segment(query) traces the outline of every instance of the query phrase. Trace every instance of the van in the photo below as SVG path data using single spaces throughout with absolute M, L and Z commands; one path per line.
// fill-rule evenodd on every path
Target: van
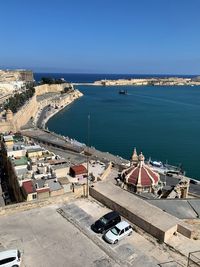
M 104 233 L 112 227 L 114 226 L 121 221 L 121 218 L 118 212 L 114 211 L 111 211 L 103 216 L 93 224 L 92 224 L 91 228 L 94 232 L 99 233 Z
M 20 267 L 21 261 L 21 254 L 19 250 L 15 249 L 16 250 L 8 250 L 0 252 L 0 267 Z
M 103 239 L 107 241 L 107 242 L 111 244 L 115 244 L 120 240 L 127 236 L 130 236 L 133 232 L 133 230 L 131 226 L 128 222 L 124 221 L 122 221 L 116 225 L 104 234 Z

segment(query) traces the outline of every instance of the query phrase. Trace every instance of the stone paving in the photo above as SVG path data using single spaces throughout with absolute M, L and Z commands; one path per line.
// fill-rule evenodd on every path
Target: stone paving
M 108 212 L 109 210 L 97 202 L 95 201 L 86 201 L 77 200 L 76 202 L 62 206 L 59 211 L 65 218 L 73 223 L 77 227 L 87 236 L 102 249 L 112 258 L 117 259 L 118 264 L 121 266 L 158 266 L 159 263 L 164 262 L 173 262 L 174 266 L 180 266 L 175 262 L 179 257 L 176 258 L 170 250 L 161 245 L 156 244 L 153 240 L 150 241 L 143 236 L 136 232 L 130 237 L 127 237 L 118 243 L 114 245 L 107 244 L 102 238 L 102 234 L 97 234 L 92 231 L 90 227 L 92 223 L 104 214 Z M 182 258 L 183 262 L 186 260 Z
M 53 205 L 45 208 L 35 209 L 3 217 L 0 218 L 0 237 L 1 243 L 0 250 L 13 249 L 19 249 L 23 254 L 22 259 L 23 259 L 21 267 L 67 267 L 65 266 L 74 267 L 80 267 L 84 266 L 91 267 L 117 267 L 121 266 L 112 259 L 100 248 L 87 237 L 80 230 L 67 220 L 65 219 L 56 211 L 60 206 Z

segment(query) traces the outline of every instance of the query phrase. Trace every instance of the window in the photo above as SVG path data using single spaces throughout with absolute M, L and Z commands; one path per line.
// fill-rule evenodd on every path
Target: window
M 130 229 L 129 226 L 125 228 L 125 231 L 128 231 Z
M 5 259 L 0 260 L 0 266 L 13 261 L 17 258 L 14 257 L 10 257 Z
M 36 199 L 37 197 L 36 193 L 35 195 L 34 193 L 32 196 L 32 199 Z
M 122 229 L 120 233 L 120 235 L 124 233 L 125 229 Z

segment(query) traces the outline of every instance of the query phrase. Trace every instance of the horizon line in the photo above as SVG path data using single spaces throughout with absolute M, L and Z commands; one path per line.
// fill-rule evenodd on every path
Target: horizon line
M 200 74 L 180 74 L 174 73 L 176 74 L 170 73 L 144 73 L 146 74 L 138 73 L 98 73 L 82 72 L 54 72 L 50 71 L 50 72 L 33 71 L 33 73 L 50 74 L 82 74 L 89 75 L 87 74 L 92 75 L 146 75 L 150 76 L 150 75 L 154 76 L 158 75 L 162 75 L 171 76 L 169 75 L 178 76 L 200 76 Z

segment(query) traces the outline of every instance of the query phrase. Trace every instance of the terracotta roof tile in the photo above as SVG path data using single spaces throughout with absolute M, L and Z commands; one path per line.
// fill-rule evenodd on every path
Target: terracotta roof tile
M 35 193 L 36 191 L 36 190 L 31 180 L 27 181 L 24 181 L 22 184 L 22 186 L 27 194 Z
M 139 174 L 141 179 L 140 180 L 141 184 L 144 188 L 146 186 L 150 186 L 154 183 L 155 184 L 157 183 L 159 179 L 159 175 L 153 171 L 145 164 L 141 165 L 143 166 L 138 165 L 137 167 L 133 168 L 129 168 L 129 169 L 125 171 L 125 176 L 128 176 L 128 183 L 137 186 L 137 185 L 139 181 Z M 153 182 L 152 180 L 153 178 Z
M 74 171 L 76 175 L 87 173 L 87 169 L 82 165 L 78 165 L 74 166 L 69 167 Z
M 37 193 L 42 193 L 51 191 L 50 190 L 47 186 L 46 188 L 44 187 L 45 188 L 40 188 L 36 189 Z

